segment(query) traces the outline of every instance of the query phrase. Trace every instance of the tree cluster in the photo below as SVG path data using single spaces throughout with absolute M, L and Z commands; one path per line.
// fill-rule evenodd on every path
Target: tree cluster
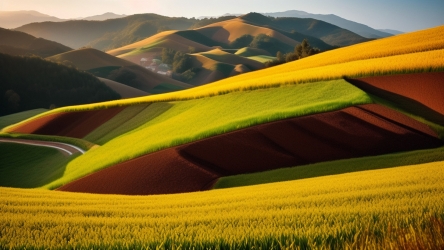
M 172 66 L 173 78 L 182 81 L 187 82 L 194 77 L 198 70 L 193 67 L 191 57 L 189 54 L 180 51 L 176 51 L 172 49 L 164 48 L 163 47 L 161 55 L 161 62 Z M 194 50 L 193 48 L 189 48 L 189 50 Z
M 114 92 L 92 75 L 88 73 L 79 71 L 73 68 L 47 61 L 38 57 L 23 57 L 0 54 L 0 116 L 38 108 L 48 108 L 91 103 L 119 99 L 120 95 Z
M 304 39 L 301 44 L 295 46 L 294 50 L 295 51 L 284 54 L 282 52 L 278 51 L 276 54 L 276 60 L 270 61 L 266 63 L 266 67 L 276 66 L 277 65 L 297 60 L 313 55 L 320 53 L 320 51 L 318 48 L 314 48 L 310 46 L 310 45 L 306 39 Z

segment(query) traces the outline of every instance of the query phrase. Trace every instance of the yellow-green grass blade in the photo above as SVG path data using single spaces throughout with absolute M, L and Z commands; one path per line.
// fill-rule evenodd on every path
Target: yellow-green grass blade
M 144 115 L 128 121 L 121 119 L 110 120 L 105 126 L 115 127 L 126 126 L 135 128 L 127 132 L 123 130 L 113 134 L 116 138 L 107 142 L 100 147 L 90 151 L 73 161 L 68 165 L 63 177 L 43 187 L 53 189 L 85 175 L 127 160 L 162 149 L 186 143 L 235 130 L 263 123 L 282 119 L 336 110 L 350 106 L 373 102 L 366 93 L 343 80 L 335 80 L 308 84 L 294 85 L 243 92 L 235 92 L 223 95 L 177 102 L 159 102 L 151 104 L 143 111 Z M 145 123 L 141 124 L 141 119 L 145 119 Z M 104 142 L 111 138 L 104 138 Z
M 67 156 L 64 155 L 56 149 L 52 148 L 19 144 L 13 143 L 0 142 L 0 157 L 1 161 L 0 168 L 0 186 L 9 187 L 34 188 L 57 179 L 64 175 L 63 174 L 67 163 L 80 155 L 78 154 Z
M 0 246 L 7 248 L 58 248 L 62 249 L 72 248 L 171 249 L 175 248 L 198 249 L 265 249 L 278 248 L 333 249 L 360 248 L 385 249 L 406 247 L 436 249 L 443 245 L 442 221 L 444 217 L 444 161 L 426 164 L 360 172 L 237 188 L 171 195 L 137 196 L 97 195 L 36 190 L 0 188 Z

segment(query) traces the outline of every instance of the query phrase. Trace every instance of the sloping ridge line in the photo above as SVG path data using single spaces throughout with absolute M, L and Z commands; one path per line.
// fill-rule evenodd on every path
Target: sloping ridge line
M 356 107 L 349 107 L 341 110 L 293 118 L 262 124 L 151 153 L 104 169 L 62 186 L 57 190 L 78 192 L 140 195 L 190 192 L 210 189 L 215 179 L 224 176 L 258 172 L 280 168 L 297 166 L 320 162 L 376 155 L 438 147 L 444 144 L 429 127 L 398 112 L 377 104 L 369 104 Z

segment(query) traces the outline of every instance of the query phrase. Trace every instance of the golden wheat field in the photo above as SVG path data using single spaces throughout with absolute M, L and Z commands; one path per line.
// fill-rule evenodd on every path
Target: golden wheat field
M 205 249 L 300 249 L 344 248 L 377 249 L 383 248 L 402 249 L 416 249 L 421 247 L 436 249 L 444 247 L 444 182 L 444 161 L 426 164 L 352 173 L 293 181 L 202 192 L 171 195 L 139 196 L 97 195 L 52 191 L 0 188 L 0 246 L 7 248 L 39 249 L 96 248 L 145 249 L 180 249 L 184 248 Z

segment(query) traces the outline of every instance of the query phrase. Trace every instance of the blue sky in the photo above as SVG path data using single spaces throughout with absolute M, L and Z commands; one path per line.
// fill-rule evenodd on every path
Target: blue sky
M 185 0 L 97 0 L 0 0 L 0 10 L 4 11 L 15 10 L 36 10 L 40 12 L 61 18 L 75 18 L 101 14 L 105 12 L 113 12 L 118 14 L 157 13 L 162 15 L 191 17 L 208 16 L 216 16 L 228 13 L 271 12 L 278 12 L 288 10 L 299 10 L 319 14 L 335 14 L 344 18 L 365 24 L 375 28 L 385 28 L 406 31 L 412 31 L 444 24 L 444 0 L 301 0 L 259 0 L 255 1 L 249 0 Z

